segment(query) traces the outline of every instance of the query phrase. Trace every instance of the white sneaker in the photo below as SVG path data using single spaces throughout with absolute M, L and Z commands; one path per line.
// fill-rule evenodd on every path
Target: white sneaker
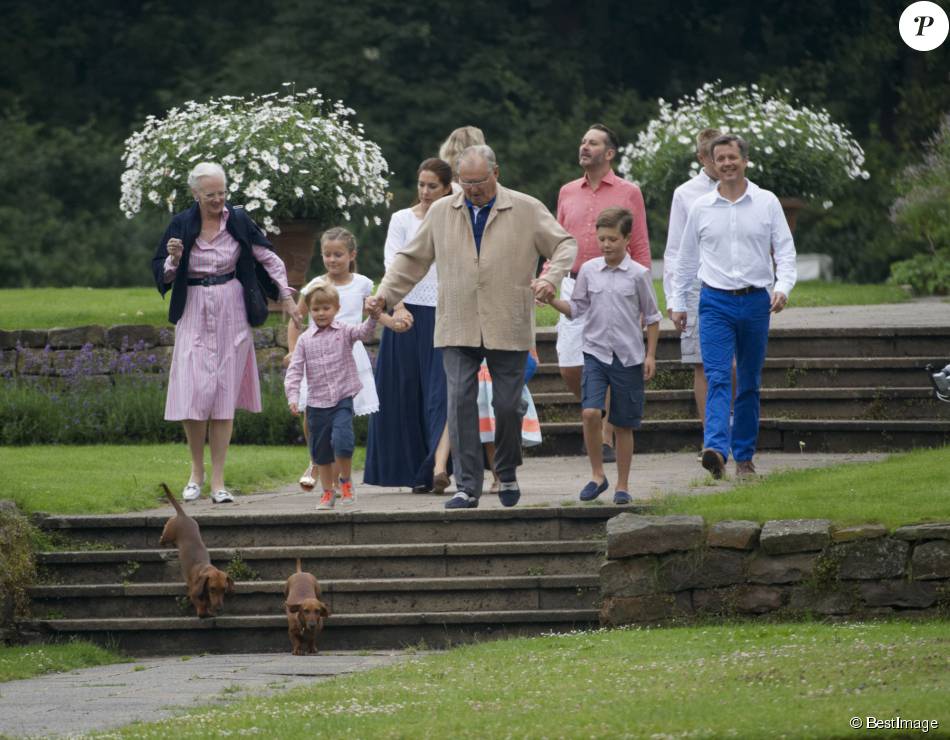
M 221 489 L 214 492 L 211 497 L 212 503 L 218 504 L 221 503 L 231 503 L 235 501 L 231 493 L 225 489 Z
M 184 488 L 182 494 L 182 499 L 186 502 L 196 501 L 200 496 L 201 490 L 201 485 L 194 482 L 189 482 Z
M 299 480 L 299 484 L 302 489 L 309 492 L 316 486 L 316 481 L 312 474 L 314 465 L 310 464 Z

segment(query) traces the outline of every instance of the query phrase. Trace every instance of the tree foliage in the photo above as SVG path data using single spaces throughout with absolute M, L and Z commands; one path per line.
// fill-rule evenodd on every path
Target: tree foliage
M 301 90 L 312 87 L 355 108 L 369 138 L 379 143 L 393 170 L 394 207 L 411 202 L 416 167 L 457 125 L 479 125 L 498 152 L 503 183 L 536 195 L 553 208 L 559 186 L 578 175 L 576 144 L 589 123 L 598 119 L 616 129 L 626 143 L 656 114 L 656 98 L 676 99 L 716 76 L 726 85 L 758 83 L 828 110 L 851 130 L 867 152 L 871 181 L 854 185 L 828 213 L 806 217 L 797 234 L 802 250 L 830 252 L 842 278 L 882 279 L 892 259 L 912 253 L 914 245 L 894 237 L 887 210 L 895 196 L 892 181 L 950 107 L 950 87 L 946 83 L 950 44 L 928 53 L 914 52 L 902 43 L 895 25 L 906 3 L 895 0 L 729 0 L 714 7 L 701 1 L 527 0 L 523 3 L 361 0 L 261 0 L 252 4 L 102 0 L 86 11 L 83 5 L 0 0 L 0 111 L 4 111 L 0 171 L 4 224 L 0 245 L 2 285 L 58 284 L 118 285 L 148 282 L 147 259 L 162 225 L 142 221 L 126 222 L 117 207 L 122 140 L 150 114 L 158 116 L 189 99 L 271 92 L 290 80 Z M 385 229 L 359 229 L 361 269 L 378 274 Z M 650 211 L 652 238 L 661 251 L 666 208 Z

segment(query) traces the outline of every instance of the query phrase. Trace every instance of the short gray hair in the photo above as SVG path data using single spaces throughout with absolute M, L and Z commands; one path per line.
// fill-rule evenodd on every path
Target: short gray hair
M 219 164 L 212 162 L 200 162 L 193 168 L 188 176 L 187 182 L 190 189 L 195 190 L 198 184 L 198 180 L 204 177 L 221 177 L 226 185 L 226 175 L 224 170 Z
M 486 144 L 480 144 L 467 147 L 461 152 L 456 163 L 456 175 L 457 175 L 463 162 L 468 159 L 477 157 L 486 161 L 492 171 L 497 165 L 495 153 L 491 147 Z

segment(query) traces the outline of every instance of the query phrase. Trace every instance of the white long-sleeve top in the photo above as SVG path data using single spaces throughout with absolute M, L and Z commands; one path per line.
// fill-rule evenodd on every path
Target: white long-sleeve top
M 396 212 L 392 215 L 384 248 L 384 267 L 388 269 L 397 254 L 411 242 L 423 221 L 416 217 L 411 208 L 407 208 Z M 403 299 L 403 303 L 417 305 L 433 307 L 437 306 L 438 286 L 438 275 L 436 266 L 434 262 L 426 274 Z
M 696 199 L 714 189 L 717 185 L 718 181 L 712 178 L 706 173 L 705 169 L 701 169 L 698 174 L 676 188 L 673 194 L 669 219 L 667 240 L 664 255 L 663 281 L 664 293 L 669 306 L 672 293 L 673 275 L 680 247 L 683 231 L 686 224 L 689 211 Z M 698 293 L 698 284 L 695 288 Z
M 746 180 L 747 190 L 735 203 L 720 195 L 718 187 L 697 199 L 690 210 L 684 230 L 673 278 L 672 296 L 668 304 L 676 312 L 686 311 L 686 297 L 697 276 L 701 282 L 715 288 L 734 290 L 751 286 L 773 289 L 789 295 L 797 279 L 795 246 L 782 207 L 774 194 Z

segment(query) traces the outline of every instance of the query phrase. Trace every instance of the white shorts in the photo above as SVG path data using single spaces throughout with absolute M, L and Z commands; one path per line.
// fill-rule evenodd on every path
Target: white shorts
M 582 347 L 583 343 L 583 331 L 585 322 L 584 318 L 576 319 L 569 319 L 561 313 L 557 326 L 557 336 L 556 349 L 558 356 L 558 363 L 560 367 L 582 367 L 584 363 Z M 570 300 L 575 282 L 574 278 L 564 277 L 561 284 L 560 297 L 564 300 Z
M 698 293 L 687 295 L 687 326 L 680 336 L 681 362 L 685 364 L 702 364 L 702 359 L 699 332 L 699 317 L 698 308 L 699 298 Z

